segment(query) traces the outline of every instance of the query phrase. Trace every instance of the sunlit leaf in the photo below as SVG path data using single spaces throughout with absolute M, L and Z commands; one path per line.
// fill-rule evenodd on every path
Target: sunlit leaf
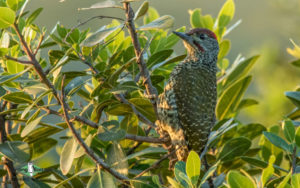
M 196 185 L 199 178 L 200 174 L 201 163 L 199 155 L 194 151 L 192 150 L 189 154 L 186 163 L 186 173 L 189 178 L 194 186 L 195 185 Z
M 300 91 L 295 91 L 291 92 L 285 92 L 285 94 L 296 106 L 300 108 Z
M 77 146 L 78 145 L 75 139 L 73 138 L 66 141 L 68 142 L 65 143 L 60 156 L 60 168 L 62 172 L 64 175 L 68 173 L 71 168 L 74 158 Z
M 262 185 L 264 186 L 269 179 L 273 176 L 274 172 L 273 164 L 275 161 L 275 157 L 276 156 L 272 155 L 269 160 L 268 166 L 267 168 L 263 170 L 261 179 L 262 181 Z
M 25 2 L 25 0 L 6 0 L 7 5 L 12 9 L 15 11 L 19 10 Z
M 44 154 L 55 146 L 56 146 L 56 145 L 58 141 L 52 138 L 45 138 L 38 140 L 39 141 L 33 143 L 32 146 L 32 159 L 35 159 L 39 157 L 44 155 Z
M 209 168 L 203 176 L 201 180 L 201 181 L 200 185 L 204 184 L 206 180 L 214 174 L 219 164 L 220 163 L 217 163 L 215 164 Z
M 107 1 L 100 2 L 92 5 L 88 8 L 80 8 L 77 10 L 85 10 L 96 9 L 111 8 L 119 8 L 123 9 L 123 7 L 119 6 L 117 6 L 115 1 L 113 0 L 105 0 Z
M 300 187 L 300 175 L 298 172 L 297 174 L 293 174 L 291 180 L 291 182 L 292 188 L 296 188 Z
M 42 12 L 43 8 L 39 8 L 37 9 L 28 17 L 26 21 L 26 25 L 28 25 L 32 24 L 37 17 L 38 17 L 41 12 Z
M 46 113 L 45 115 L 43 115 L 30 122 L 30 123 L 26 125 L 24 129 L 22 130 L 21 137 L 25 137 L 27 135 L 39 124 L 43 117 L 47 115 Z
M 193 28 L 206 28 L 211 30 L 213 29 L 214 21 L 211 15 L 207 15 L 203 16 L 201 13 L 201 9 L 197 8 L 189 12 L 190 14 L 190 23 Z
M 232 19 L 234 15 L 235 11 L 235 5 L 233 0 L 227 0 L 220 11 L 218 17 L 218 27 L 221 28 L 227 26 Z
M 186 187 L 188 186 L 188 182 L 184 180 L 187 179 L 181 176 L 185 175 L 186 176 L 185 172 L 186 170 L 186 166 L 185 162 L 181 161 L 177 161 L 179 162 L 176 162 L 174 169 L 175 179 L 176 177 L 177 181 L 179 181 L 181 185 L 184 185 L 182 186 Z M 184 175 L 180 175 L 181 172 Z
M 7 94 L 3 96 L 2 97 L 3 101 L 4 100 L 18 104 L 28 103 L 32 103 L 32 99 L 31 96 L 24 92 L 15 92 Z
M 251 145 L 251 141 L 248 139 L 244 137 L 237 137 L 239 138 L 234 138 L 226 142 L 226 143 L 220 152 L 220 153 L 218 157 L 221 161 L 225 161 L 232 160 L 236 157 L 240 156 L 247 152 Z
M 149 7 L 149 3 L 150 2 L 147 1 L 143 2 L 143 3 L 136 12 L 135 15 L 134 20 L 136 20 L 143 16 L 147 13 Z
M 0 144 L 0 152 L 8 158 L 13 161 L 20 164 L 20 163 L 23 164 L 27 162 L 30 158 L 30 149 L 27 143 L 19 141 L 7 141 L 4 143 Z
M 169 15 L 164 15 L 166 16 L 163 16 L 149 23 L 138 28 L 136 29 L 141 30 L 145 30 L 162 29 L 167 29 L 173 26 L 174 22 L 174 18 L 173 17 Z
M 256 188 L 254 181 L 251 179 L 250 179 L 247 177 L 236 171 L 229 171 L 229 173 L 227 175 L 227 183 L 229 184 L 230 188 Z
M 223 40 L 220 44 L 220 48 L 219 46 L 220 50 L 218 55 L 218 59 L 222 59 L 223 58 L 227 55 L 230 50 L 231 44 L 230 45 L 230 40 Z
M 290 120 L 285 120 L 283 123 L 283 131 L 286 139 L 291 143 L 294 141 L 295 137 L 295 127 L 292 121 Z
M 291 147 L 285 140 L 273 133 L 269 132 L 263 132 L 263 133 L 268 140 L 273 144 L 278 147 L 286 151 L 291 152 L 292 152 L 292 148 Z
M 291 177 L 291 172 L 288 174 L 287 174 L 277 187 L 278 188 L 285 188 L 286 186 L 286 185 Z
M 297 58 L 300 58 L 300 47 L 291 39 L 292 44 L 294 45 L 294 49 L 288 48 L 287 47 L 287 52 L 293 56 Z

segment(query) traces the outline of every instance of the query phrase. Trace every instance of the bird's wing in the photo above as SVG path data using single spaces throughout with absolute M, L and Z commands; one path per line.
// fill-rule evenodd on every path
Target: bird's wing
M 210 130 L 214 123 L 215 119 L 215 115 L 214 110 L 216 94 L 215 93 L 215 82 L 213 76 L 204 71 L 198 70 L 187 70 L 183 69 L 180 73 L 177 74 L 176 82 L 174 85 L 174 89 L 176 105 L 178 109 L 178 113 L 179 123 L 182 127 L 185 135 L 190 147 L 196 151 L 200 153 L 207 141 Z

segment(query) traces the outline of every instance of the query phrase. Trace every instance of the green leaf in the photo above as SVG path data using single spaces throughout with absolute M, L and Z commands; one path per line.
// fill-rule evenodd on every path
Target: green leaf
M 86 83 L 86 80 L 81 77 L 75 77 L 74 79 L 69 82 L 65 88 L 65 94 L 69 96 L 71 96 L 73 94 L 79 89 Z
M 144 17 L 144 24 L 147 24 L 158 18 L 159 18 L 159 14 L 158 14 L 157 10 L 152 7 L 149 7 L 148 9 L 147 16 Z
M 193 28 L 206 28 L 211 30 L 213 29 L 214 21 L 211 15 L 207 15 L 203 16 L 201 13 L 201 9 L 197 8 L 192 11 L 188 12 L 190 13 L 190 23 Z
M 23 89 L 26 93 L 32 95 L 36 95 L 40 93 L 44 92 L 48 90 L 48 87 L 43 83 L 37 82 L 39 83 L 35 83 L 32 85 L 28 86 Z
M 143 156 L 143 155 L 157 153 L 166 153 L 166 150 L 164 148 L 158 147 L 149 147 L 147 148 L 142 150 L 129 155 L 125 158 L 122 160 L 127 160 Z
M 223 27 L 227 26 L 232 19 L 234 15 L 235 11 L 235 5 L 233 0 L 227 0 L 223 6 L 220 11 L 217 19 L 218 21 L 218 26 L 219 28 L 223 28 Z
M 60 160 L 60 168 L 63 174 L 66 175 L 69 171 L 71 168 L 74 158 L 77 146 L 77 143 L 75 139 L 73 138 L 66 141 L 68 142 L 65 143 L 61 153 Z
M 39 141 L 33 143 L 31 147 L 32 149 L 32 155 L 31 160 L 36 159 L 42 156 L 48 151 L 54 147 L 58 142 L 58 141 L 52 138 L 45 138 L 38 140 Z
M 220 82 L 220 85 L 221 83 L 223 89 L 227 88 L 228 87 L 232 84 L 237 80 L 240 79 L 246 75 L 250 71 L 254 64 L 257 60 L 260 57 L 258 56 L 254 56 L 250 58 L 243 61 L 239 63 L 235 66 L 234 65 L 230 71 L 229 71 L 228 75 L 223 78 Z
M 74 158 L 78 158 L 84 155 L 85 153 L 85 149 L 84 151 L 83 147 L 79 147 L 79 148 L 76 152 L 74 156 Z M 89 134 L 85 140 L 83 141 L 87 144 L 86 145 L 90 147 L 90 146 L 92 142 L 93 137 L 92 134 Z
M 149 23 L 138 28 L 136 29 L 141 30 L 145 30 L 162 29 L 167 29 L 173 26 L 174 22 L 174 18 L 173 17 L 169 15 L 164 15 L 166 16 L 163 16 Z
M 287 183 L 291 177 L 291 171 L 289 174 L 284 177 L 284 178 L 277 187 L 278 188 L 285 188 Z
M 288 48 L 287 47 L 287 52 L 293 56 L 297 58 L 300 58 L 300 47 L 296 44 L 295 43 L 292 39 L 291 41 L 294 46 L 294 49 Z
M 263 133 L 268 140 L 274 145 L 286 151 L 291 153 L 292 151 L 292 149 L 288 143 L 283 139 L 275 134 L 270 132 L 263 132 Z
M 212 176 L 216 170 L 219 164 L 219 162 L 218 162 L 212 166 L 208 169 L 204 175 L 201 180 L 200 186 L 204 184 L 208 178 Z
M 238 106 L 239 103 L 247 88 L 251 81 L 252 76 L 248 76 L 234 84 L 225 90 L 220 97 L 217 104 L 216 110 L 216 114 L 218 118 L 219 119 L 223 119 L 232 116 Z
M 28 17 L 26 21 L 26 25 L 28 25 L 32 24 L 37 17 L 38 17 L 41 12 L 42 12 L 43 8 L 39 8 L 37 9 Z
M 14 11 L 12 9 L 5 7 L 0 7 L 0 13 L 1 11 L 0 18 L 0 29 L 4 29 L 12 25 L 15 21 L 15 16 L 16 16 Z
M 106 26 L 100 28 L 100 29 L 91 35 L 81 43 L 82 46 L 91 47 L 103 42 L 105 38 L 109 36 L 112 33 L 118 29 L 119 29 L 123 26 L 121 25 L 118 26 L 109 28 L 104 27 Z
M 194 186 L 195 185 L 196 185 L 199 178 L 200 174 L 201 163 L 199 155 L 194 151 L 192 150 L 189 154 L 186 163 L 186 173 L 189 178 Z
M 130 101 L 129 102 L 133 104 L 139 112 L 140 112 L 145 116 L 151 121 L 154 122 L 156 120 L 155 113 L 153 107 L 151 103 L 148 99 L 142 98 L 132 98 L 128 100 Z
M 108 164 L 118 172 L 126 176 L 128 175 L 128 162 L 127 160 L 123 160 L 126 156 L 120 144 L 116 142 L 113 142 L 113 143 L 110 147 L 107 153 L 107 160 L 106 160 Z
M 29 144 L 33 143 L 47 137 L 55 134 L 64 130 L 64 129 L 56 127 L 40 127 L 36 129 L 31 132 L 28 136 L 24 138 L 24 141 L 28 143 Z
M 124 138 L 125 138 L 126 132 L 122 129 L 119 126 L 119 125 L 118 121 L 108 121 L 102 124 L 104 126 L 100 127 L 99 126 L 99 131 L 98 138 L 104 141 L 113 141 L 120 140 Z
M 291 64 L 297 67 L 300 67 L 300 59 L 294 61 L 292 61 Z
M 227 183 L 229 184 L 230 188 L 256 188 L 254 181 L 243 175 L 237 171 L 229 171 L 229 173 L 227 175 Z
M 249 107 L 255 105 L 259 104 L 257 103 L 259 102 L 253 99 L 244 99 L 242 100 L 241 101 L 237 108 L 238 111 L 244 108 Z
M 18 104 L 28 103 L 32 103 L 32 99 L 31 96 L 24 92 L 15 92 L 7 94 L 3 96 L 2 97 L 3 101 L 4 100 Z
M 173 33 L 170 33 L 167 38 L 166 41 L 165 45 L 164 43 L 164 48 L 166 49 L 171 48 L 181 39 Z M 186 28 L 184 25 L 183 27 L 176 29 L 177 32 L 185 32 Z M 184 55 L 186 55 L 185 53 Z
M 8 158 L 14 162 L 23 164 L 29 161 L 30 157 L 30 149 L 27 143 L 26 142 L 16 141 L 7 141 L 4 143 L 0 144 L 0 152 Z
M 264 186 L 269 179 L 273 176 L 274 172 L 273 163 L 274 163 L 276 158 L 274 157 L 276 156 L 272 155 L 269 160 L 269 163 L 267 168 L 263 170 L 261 179 L 263 188 Z
M 237 131 L 240 136 L 243 136 L 249 138 L 251 140 L 262 134 L 262 132 L 267 130 L 263 125 L 254 123 L 253 124 L 249 124 L 245 125 L 238 129 L 238 131 Z
M 173 50 L 171 49 L 167 49 L 169 50 L 164 50 L 157 52 L 150 56 L 150 57 L 147 62 L 147 66 L 148 68 L 152 68 L 155 65 L 164 61 L 169 57 L 170 57 L 173 52 Z
M 21 8 L 25 2 L 25 0 L 6 0 L 6 2 L 8 6 L 9 7 L 15 11 L 19 10 Z
M 300 146 L 300 127 L 298 127 L 296 131 L 295 140 L 296 143 L 299 148 Z
M 237 137 L 239 138 L 234 138 L 226 142 L 226 143 L 222 149 L 218 157 L 221 161 L 226 161 L 233 160 L 235 157 L 240 156 L 247 152 L 251 145 L 251 141 L 248 139 L 244 137 Z
M 182 177 L 183 176 L 179 174 L 181 173 L 185 175 L 186 175 L 185 173 L 186 169 L 186 165 L 185 162 L 181 161 L 179 161 L 177 162 L 176 163 L 174 167 L 174 171 L 175 177 L 177 180 L 178 181 L 179 181 L 182 186 L 183 184 L 183 187 L 188 187 L 188 182 L 184 180 L 186 179 Z
M 299 188 L 300 186 L 300 175 L 298 172 L 297 174 L 293 174 L 291 180 L 291 182 L 292 188 Z
M 268 164 L 268 163 L 259 159 L 250 157 L 243 156 L 239 157 L 244 161 L 250 164 L 260 168 L 267 168 Z M 280 170 L 284 172 L 288 172 L 288 171 L 274 164 L 273 165 L 273 166 L 275 169 Z
M 24 74 L 26 72 L 32 68 L 30 67 L 28 68 L 23 71 L 16 74 L 8 75 L 1 75 L 0 78 L 0 85 L 2 85 L 14 80 L 18 78 Z
M 285 120 L 283 124 L 283 128 L 284 134 L 286 139 L 291 143 L 294 141 L 295 137 L 295 127 L 292 121 L 290 120 Z
M 149 3 L 150 2 L 147 1 L 143 2 L 143 3 L 136 12 L 135 15 L 134 20 L 136 20 L 143 16 L 147 13 L 149 7 Z
M 285 94 L 299 109 L 300 107 L 300 91 L 297 91 L 293 92 L 285 92 Z
M 223 58 L 227 55 L 229 51 L 231 46 L 230 42 L 231 41 L 226 39 L 224 40 L 220 43 L 220 48 L 219 46 L 220 50 L 218 55 L 218 59 L 222 59 Z
M 15 74 L 23 71 L 25 67 L 25 65 L 23 64 L 21 64 L 17 62 L 11 60 L 7 60 L 6 63 L 7 68 L 7 72 L 11 74 Z
M 183 188 L 183 186 L 179 183 L 170 177 L 168 175 L 167 178 L 168 182 L 173 186 L 171 187 L 178 188 Z
M 44 117 L 48 114 L 45 114 L 35 119 L 26 125 L 24 129 L 22 130 L 21 137 L 25 137 L 26 136 L 31 132 L 32 132 L 32 129 L 33 131 L 35 127 L 39 124 L 43 117 Z
M 107 0 L 102 2 L 101 2 L 93 4 L 93 5 L 88 8 L 80 8 L 77 10 L 85 10 L 96 9 L 111 8 L 118 8 L 123 9 L 123 7 L 119 6 L 117 6 L 115 1 L 113 0 Z

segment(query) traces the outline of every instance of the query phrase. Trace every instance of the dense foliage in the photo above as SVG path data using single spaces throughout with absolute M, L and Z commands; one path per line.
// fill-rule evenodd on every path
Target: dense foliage
M 1 64 L 0 89 L 0 126 L 2 166 L 0 173 L 6 183 L 14 181 L 11 172 L 15 171 L 18 183 L 30 187 L 117 187 L 124 183 L 136 187 L 163 187 L 171 184 L 174 187 L 208 187 L 213 184 L 217 187 L 300 187 L 300 168 L 298 164 L 300 153 L 300 130 L 299 126 L 300 108 L 300 88 L 285 93 L 296 108 L 271 128 L 255 122 L 246 125 L 237 118 L 240 111 L 249 106 L 259 104 L 256 100 L 243 97 L 253 77 L 249 73 L 259 56 L 246 58 L 238 56 L 234 62 L 230 62 L 226 57 L 230 49 L 230 41 L 224 37 L 240 23 L 231 24 L 235 9 L 234 0 L 227 0 L 216 18 L 202 14 L 201 9 L 190 10 L 190 23 L 193 28 L 199 27 L 211 29 L 216 33 L 220 46 L 218 61 L 218 101 L 216 112 L 218 122 L 214 127 L 209 139 L 205 154 L 210 168 L 206 169 L 197 154 L 191 151 L 186 162 L 177 162 L 174 171 L 168 170 L 168 160 L 159 160 L 165 157 L 166 151 L 161 147 L 161 143 L 148 143 L 145 137 L 159 142 L 158 135 L 153 127 L 156 119 L 151 92 L 145 92 L 146 82 L 150 80 L 154 87 L 161 93 L 170 73 L 175 65 L 185 58 L 186 54 L 176 54 L 173 49 L 179 38 L 170 32 L 174 21 L 173 17 L 168 15 L 161 16 L 147 1 L 143 2 L 134 15 L 137 37 L 142 49 L 139 53 L 132 41 L 132 37 L 125 32 L 129 19 L 104 16 L 95 17 L 89 20 L 113 18 L 111 24 L 99 27 L 98 31 L 81 30 L 77 27 L 67 28 L 59 23 L 49 32 L 33 23 L 43 8 L 24 13 L 27 0 L 0 0 L 0 60 Z M 23 170 L 29 161 L 41 160 L 49 152 L 58 152 L 61 160 L 44 167 L 31 176 Z M 116 3 L 110 0 L 93 5 L 84 9 L 117 8 L 127 14 L 126 6 L 136 2 L 124 1 Z M 137 63 L 141 61 L 141 55 L 150 74 L 146 79 Z M 300 59 L 300 47 L 294 44 L 294 48 L 287 51 L 296 58 Z M 300 60 L 296 60 L 292 64 L 299 68 Z M 185 25 L 175 31 L 186 31 Z M 135 135 L 140 136 L 144 141 L 139 140 Z M 136 21 L 143 20 L 139 26 Z

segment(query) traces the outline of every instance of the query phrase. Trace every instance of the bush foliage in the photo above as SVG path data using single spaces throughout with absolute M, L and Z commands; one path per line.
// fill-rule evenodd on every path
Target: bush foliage
M 300 168 L 298 164 L 300 153 L 300 130 L 299 126 L 300 108 L 300 89 L 284 93 L 296 108 L 289 113 L 276 125 L 269 127 L 256 123 L 244 124 L 238 117 L 239 112 L 245 108 L 259 103 L 255 100 L 243 97 L 253 77 L 249 73 L 259 56 L 246 58 L 238 56 L 233 63 L 226 57 L 230 49 L 230 41 L 225 36 L 240 23 L 231 23 L 235 10 L 234 0 L 227 0 L 215 18 L 210 15 L 203 15 L 201 9 L 189 10 L 191 27 L 198 27 L 211 29 L 216 33 L 220 46 L 218 61 L 218 101 L 216 111 L 218 122 L 214 127 L 208 142 L 206 156 L 210 167 L 207 169 L 196 153 L 191 151 L 186 162 L 180 161 L 176 163 L 174 171 L 168 170 L 168 161 L 163 158 L 166 154 L 160 143 L 137 142 L 137 136 L 159 140 L 159 136 L 153 127 L 156 117 L 152 100 L 145 97 L 146 82 L 150 81 L 160 94 L 170 73 L 176 64 L 184 59 L 187 54 L 176 54 L 173 49 L 180 39 L 170 32 L 175 21 L 172 16 L 166 15 L 161 16 L 147 1 L 143 2 L 131 20 L 106 16 L 99 16 L 91 19 L 113 19 L 109 25 L 99 26 L 98 31 L 82 30 L 78 27 L 68 28 L 58 23 L 50 32 L 34 23 L 43 8 L 32 11 L 24 12 L 27 0 L 0 0 L 0 60 L 1 64 L 0 89 L 1 104 L 0 109 L 2 170 L 0 174 L 8 184 L 17 178 L 17 184 L 30 187 L 116 187 L 125 184 L 135 187 L 207 187 L 249 187 L 300 187 Z M 61 159 L 48 166 L 30 176 L 23 168 L 30 161 L 40 160 L 49 152 L 57 152 Z M 105 1 L 84 9 L 117 8 L 127 14 L 126 6 L 136 2 L 125 1 L 121 2 Z M 138 53 L 131 36 L 125 32 L 129 22 L 134 20 L 137 37 L 142 49 Z M 287 49 L 290 54 L 297 58 L 292 64 L 300 68 L 300 47 L 294 44 L 294 49 Z M 145 79 L 138 64 L 143 59 L 151 77 Z M 183 26 L 175 30 L 185 32 L 187 27 Z M 15 176 L 7 172 L 16 172 Z

